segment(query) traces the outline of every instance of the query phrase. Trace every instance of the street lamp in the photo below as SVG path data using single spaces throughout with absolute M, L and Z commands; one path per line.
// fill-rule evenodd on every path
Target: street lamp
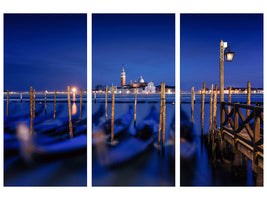
M 234 52 L 231 52 L 230 47 L 227 46 L 227 42 L 225 42 L 222 40 L 221 39 L 220 46 L 220 125 L 222 125 L 222 123 L 224 120 L 225 115 L 223 109 L 222 111 L 222 107 L 221 103 L 224 102 L 224 58 L 226 62 L 230 62 L 232 61 L 234 56 Z
M 231 52 L 230 47 L 227 46 L 227 42 L 225 42 L 222 40 L 221 39 L 220 46 L 220 102 L 223 102 L 224 100 L 224 59 L 227 62 L 231 62 L 233 59 L 235 52 Z
M 232 62 L 235 52 L 231 52 L 230 47 L 230 46 L 226 48 L 225 49 L 225 54 L 224 52 L 225 61 L 228 62 Z

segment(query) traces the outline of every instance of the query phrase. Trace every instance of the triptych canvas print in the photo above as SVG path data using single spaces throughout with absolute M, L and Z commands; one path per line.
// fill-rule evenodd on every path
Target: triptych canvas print
M 108 14 L 80 14 L 4 14 L 4 49 L 3 170 L 4 186 L 177 186 L 263 186 L 263 160 L 264 154 L 263 137 L 264 133 L 263 116 L 263 14 Z M 91 49 L 91 62 L 87 62 L 87 48 Z M 88 15 L 90 15 L 91 27 L 88 27 Z M 89 172 L 92 185 L 87 182 Z M 91 41 L 91 46 L 87 46 L 87 41 Z M 180 52 L 179 61 L 176 52 Z M 88 31 L 92 33 L 88 39 Z M 180 77 L 175 76 L 179 71 Z M 180 20 L 175 20 L 178 15 Z M 178 40 L 180 45 L 175 45 Z

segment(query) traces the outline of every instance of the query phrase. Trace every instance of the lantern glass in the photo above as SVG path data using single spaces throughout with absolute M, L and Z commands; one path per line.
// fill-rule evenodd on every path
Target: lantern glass
M 233 52 L 229 52 L 225 53 L 225 61 L 227 62 L 231 62 L 233 59 L 235 53 Z

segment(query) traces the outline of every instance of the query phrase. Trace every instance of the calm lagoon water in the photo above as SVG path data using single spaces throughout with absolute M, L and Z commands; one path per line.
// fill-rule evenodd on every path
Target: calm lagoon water
M 234 185 L 241 186 L 254 186 L 255 182 L 253 178 L 251 167 L 252 165 L 251 161 L 248 161 L 248 170 L 246 178 L 238 178 L 232 175 L 231 170 L 227 170 L 222 168 L 217 167 L 216 169 L 212 168 L 212 165 L 209 163 L 208 156 L 206 149 L 202 143 L 201 145 L 201 96 L 198 94 L 196 94 L 196 101 L 194 109 L 194 130 L 197 137 L 197 163 L 194 172 L 195 173 L 192 182 L 192 186 L 230 186 Z M 210 99 L 210 95 L 205 95 L 204 116 L 204 134 L 208 132 L 209 128 L 209 121 L 210 105 L 209 103 Z M 188 116 L 191 120 L 191 94 L 182 94 L 182 101 L 181 108 Z M 243 94 L 232 94 L 232 102 L 247 103 L 247 95 Z M 251 102 L 263 102 L 263 94 L 251 94 Z M 219 116 L 219 103 L 217 109 L 217 116 Z M 229 100 L 228 99 L 228 95 L 225 95 L 225 101 Z M 219 117 L 217 117 L 217 124 L 219 124 Z M 217 95 L 217 99 L 219 99 L 221 95 Z
M 74 135 L 73 140 L 82 145 L 78 148 L 80 153 L 78 154 L 73 152 L 66 155 L 65 151 L 70 151 L 71 145 L 68 129 L 68 106 L 66 94 L 57 94 L 56 119 L 53 119 L 54 107 L 54 94 L 47 94 L 47 113 L 45 115 L 44 102 L 36 102 L 36 116 L 33 127 L 35 140 L 28 140 L 29 129 L 30 125 L 30 111 L 29 94 L 23 94 L 23 103 L 20 102 L 20 94 L 10 94 L 9 111 L 9 117 L 6 116 L 6 95 L 4 95 L 4 152 L 4 186 L 87 186 L 87 176 L 86 131 L 87 108 L 86 97 L 86 93 L 83 97 L 82 112 L 82 123 L 77 124 L 80 110 L 80 104 L 72 102 L 72 116 L 74 130 L 80 127 L 84 127 L 82 132 L 78 136 Z M 57 159 L 53 159 L 47 154 L 41 160 L 38 156 L 33 159 L 33 151 L 38 149 L 42 151 L 47 148 L 51 148 L 50 144 L 59 153 Z M 54 126 L 55 135 L 51 132 L 43 133 L 41 130 L 48 127 L 48 125 Z M 44 101 L 44 94 L 36 94 L 36 101 Z M 23 131 L 25 137 L 20 137 L 19 132 Z M 76 101 L 79 99 L 77 94 Z M 20 127 L 24 128 L 19 131 Z M 59 134 L 58 130 L 62 132 Z M 45 141 L 49 142 L 43 143 Z
M 158 155 L 157 149 L 153 146 L 153 147 L 139 156 L 124 164 L 122 164 L 116 168 L 108 169 L 102 166 L 98 161 L 98 158 L 93 149 L 92 176 L 92 182 L 93 186 L 175 186 L 175 171 L 172 165 L 175 162 L 169 158 L 169 152 L 167 147 L 164 155 Z M 137 100 L 142 102 L 137 104 L 137 125 L 147 116 L 152 106 L 155 106 L 158 112 L 160 107 L 160 94 L 150 95 L 142 95 L 138 94 Z M 127 111 L 130 105 L 134 107 L 134 95 L 123 95 L 117 94 L 115 98 L 117 102 L 115 104 L 115 119 L 119 118 L 123 114 Z M 170 125 L 175 114 L 175 105 L 171 102 L 175 102 L 175 95 L 166 95 L 166 138 L 170 132 Z M 105 95 L 97 94 L 97 102 L 92 104 L 92 112 L 95 113 L 101 105 L 104 105 Z M 108 119 L 110 119 L 111 111 L 111 103 L 108 103 Z M 108 95 L 108 101 L 111 102 L 111 95 Z M 104 123 L 105 120 L 103 116 L 101 123 Z

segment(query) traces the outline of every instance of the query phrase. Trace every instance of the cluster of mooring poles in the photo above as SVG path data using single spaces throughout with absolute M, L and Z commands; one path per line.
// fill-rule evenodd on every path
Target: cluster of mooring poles
M 164 153 L 165 136 L 165 127 L 166 113 L 166 109 L 165 90 L 165 84 L 163 81 L 161 84 L 161 89 L 160 108 L 160 115 L 158 137 L 158 151 L 159 153 L 162 146 L 162 150 Z M 112 96 L 111 115 L 111 144 L 115 143 L 114 142 L 114 122 L 115 102 L 115 92 L 116 88 L 114 85 L 112 88 Z M 138 89 L 136 86 L 135 91 L 134 111 L 134 125 L 136 128 L 136 120 L 137 114 L 136 116 L 137 106 L 137 99 Z M 107 123 L 108 115 L 107 111 L 108 109 L 108 102 L 107 98 L 108 94 L 108 87 L 106 87 L 105 90 L 105 120 Z M 94 92 L 94 102 L 96 102 L 96 92 Z
M 233 159 L 232 163 L 233 169 L 240 173 L 247 170 L 247 160 L 248 158 L 252 160 L 252 169 L 256 178 L 256 185 L 263 185 L 263 134 L 260 132 L 263 132 L 263 117 L 263 107 L 260 107 L 261 103 L 256 103 L 256 106 L 251 106 L 251 85 L 249 81 L 247 84 L 247 104 L 232 103 L 232 86 L 229 87 L 229 97 L 228 102 L 220 101 L 220 126 L 217 130 L 217 93 L 218 89 L 216 84 L 213 90 L 213 84 L 211 84 L 210 95 L 209 129 L 207 136 L 206 134 L 210 158 L 216 166 L 216 161 L 219 159 L 226 162 L 229 158 L 229 154 L 233 155 Z M 206 90 L 204 81 L 201 91 L 201 137 L 203 137 L 204 111 L 205 98 Z M 191 88 L 191 121 L 194 122 L 194 112 L 195 96 L 194 87 Z M 245 116 L 241 113 L 241 108 L 246 110 Z M 253 128 L 251 128 L 252 122 L 250 126 L 249 122 L 254 120 Z M 240 120 L 242 124 L 238 124 Z
M 30 118 L 31 116 L 30 123 L 30 134 L 33 135 L 33 118 L 35 118 L 35 106 L 36 102 L 35 100 L 36 92 L 31 85 L 30 90 Z M 71 110 L 70 91 L 70 86 L 67 86 L 68 104 L 69 122 L 69 134 L 72 139 L 73 135 L 73 132 L 71 114 L 72 116 Z M 10 115 L 9 114 L 9 91 L 7 88 L 7 99 L 6 116 Z M 81 119 L 82 107 L 82 89 L 80 89 L 80 112 L 79 119 Z M 47 91 L 44 92 L 45 112 L 45 116 L 47 113 Z M 56 118 L 56 96 L 57 92 L 55 89 L 54 107 L 54 111 L 53 118 Z M 23 102 L 22 95 L 22 93 L 20 93 L 20 101 Z

